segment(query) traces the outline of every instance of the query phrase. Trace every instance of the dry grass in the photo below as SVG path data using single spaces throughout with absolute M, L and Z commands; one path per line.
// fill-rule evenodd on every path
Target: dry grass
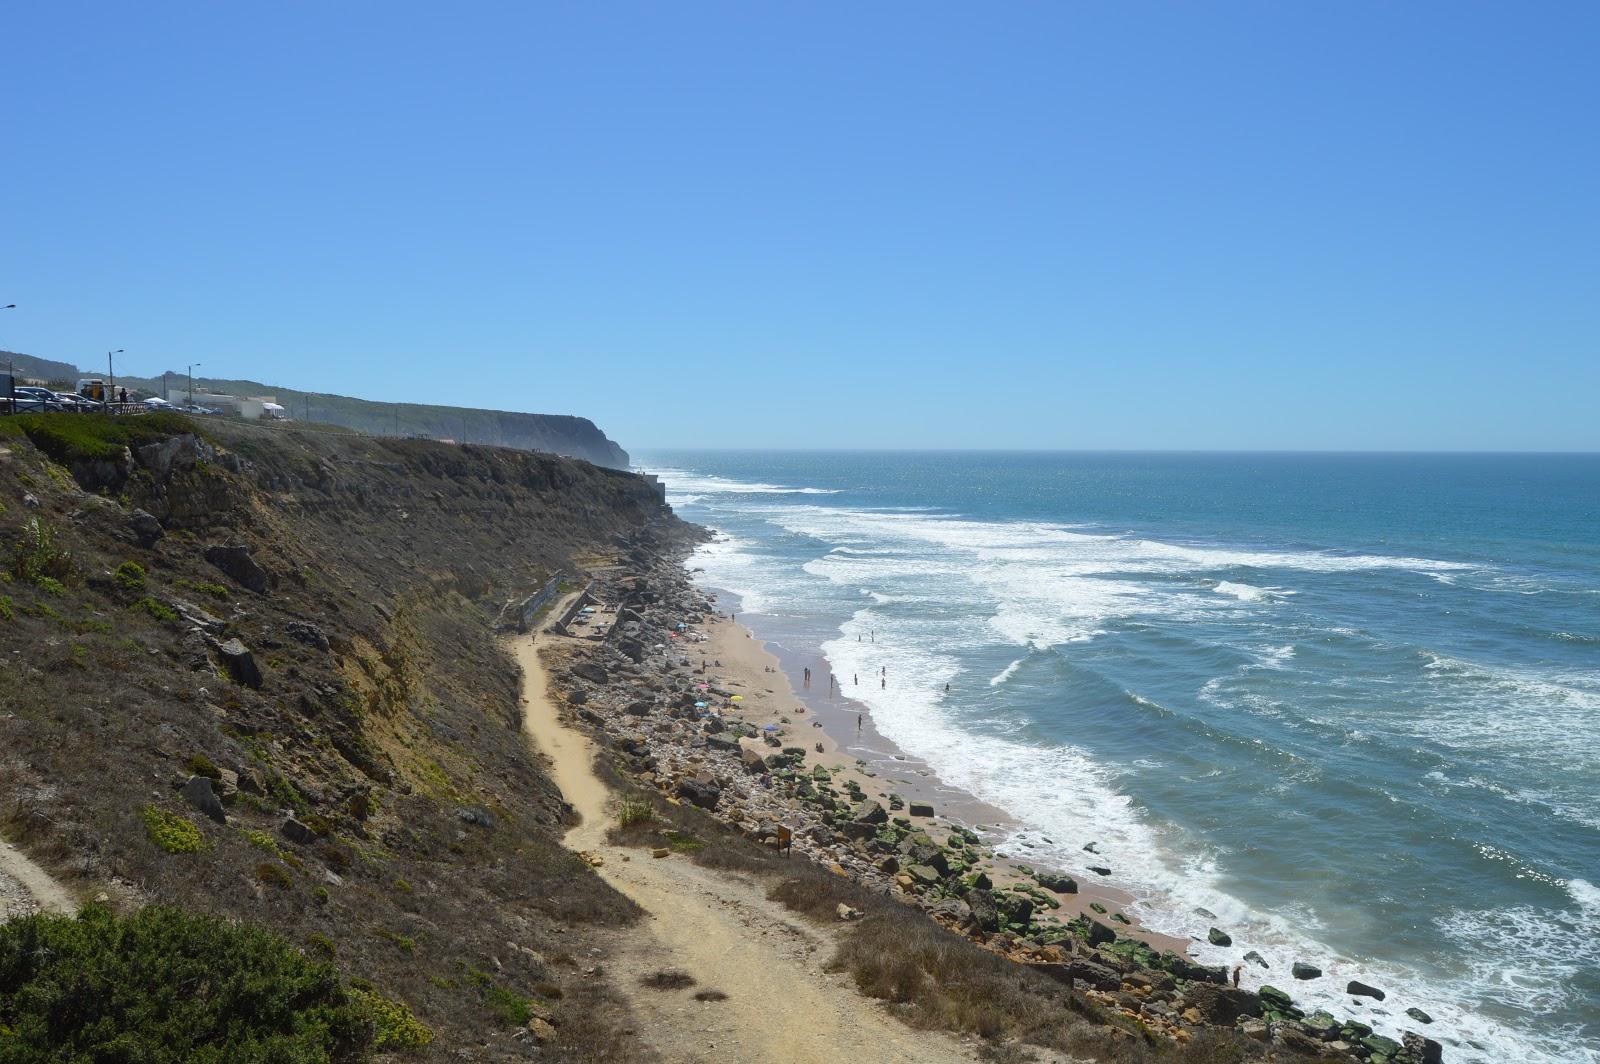
M 668 991 L 684 989 L 696 985 L 696 980 L 686 972 L 678 969 L 663 969 L 643 976 L 638 980 L 641 986 L 660 991 Z

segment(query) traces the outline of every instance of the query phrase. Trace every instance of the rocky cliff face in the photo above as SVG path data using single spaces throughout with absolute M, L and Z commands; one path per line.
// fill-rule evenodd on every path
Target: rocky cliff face
M 377 440 L 292 429 L 274 432 L 173 418 L 92 419 L 61 415 L 5 419 L 0 428 L 0 616 L 0 810 L 8 836 L 84 893 L 128 909 L 154 900 L 266 924 L 409 1006 L 438 1036 L 419 1058 L 453 1059 L 454 1047 L 473 1045 L 475 1060 L 527 1059 L 532 1018 L 542 1017 L 540 1059 L 583 1059 L 596 1043 L 621 1060 L 631 1024 L 616 1017 L 603 985 L 567 963 L 601 927 L 630 919 L 635 909 L 558 846 L 569 811 L 524 742 L 516 668 L 491 631 L 500 607 L 538 589 L 559 569 L 570 571 L 689 534 L 638 476 L 548 455 L 402 439 Z

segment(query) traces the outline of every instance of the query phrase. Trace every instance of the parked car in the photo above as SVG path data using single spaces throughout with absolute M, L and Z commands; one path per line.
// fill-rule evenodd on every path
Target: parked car
M 68 407 L 61 402 L 56 393 L 46 388 L 38 386 L 18 386 L 14 389 L 17 399 L 35 400 L 41 404 L 41 409 L 50 410 L 64 410 Z

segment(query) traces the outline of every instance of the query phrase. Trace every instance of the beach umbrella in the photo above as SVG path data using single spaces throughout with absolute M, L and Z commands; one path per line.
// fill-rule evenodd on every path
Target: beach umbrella
M 743 700 L 743 695 L 731 695 L 731 701 L 738 702 Z
M 764 730 L 770 732 L 776 731 L 780 730 L 780 726 L 775 724 L 765 726 Z
M 703 701 L 698 701 L 694 704 L 695 708 L 707 708 L 707 703 Z

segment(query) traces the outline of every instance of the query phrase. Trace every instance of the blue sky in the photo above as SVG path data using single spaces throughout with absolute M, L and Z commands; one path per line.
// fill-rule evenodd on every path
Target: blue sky
M 1579 3 L 1073 4 L 389 3 L 27 4 L 9 10 L 0 42 L 0 304 L 0 346 L 90 365 L 118 346 L 130 371 L 152 373 L 199 359 L 206 372 L 372 397 L 587 414 L 626 446 L 1600 449 L 1600 152 L 1596 6 Z

